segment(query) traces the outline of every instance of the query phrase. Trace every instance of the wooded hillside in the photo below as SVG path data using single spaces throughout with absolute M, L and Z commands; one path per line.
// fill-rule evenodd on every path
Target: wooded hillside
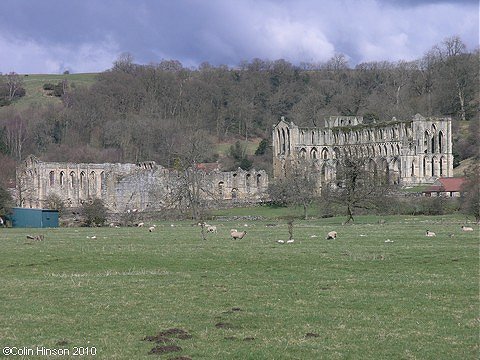
M 330 115 L 361 115 L 368 121 L 382 121 L 409 118 L 418 113 L 427 116 L 452 116 L 454 131 L 466 134 L 455 139 L 455 156 L 457 161 L 477 155 L 479 139 L 479 50 L 469 52 L 458 36 L 447 39 L 416 61 L 362 63 L 350 68 L 345 56 L 338 54 L 326 63 L 294 65 L 284 60 L 269 61 L 257 59 L 245 62 L 234 68 L 203 63 L 197 68 L 186 68 L 176 60 L 164 60 L 157 64 L 137 65 L 130 55 L 122 55 L 109 70 L 98 74 L 92 82 L 74 83 L 66 77 L 40 89 L 43 96 L 57 98 L 62 101 L 22 103 L 22 96 L 29 97 L 20 75 L 14 78 L 19 89 L 12 97 L 11 73 L 0 77 L 0 128 L 0 182 L 14 178 L 15 163 L 30 153 L 49 161 L 108 162 L 134 162 L 151 159 L 165 166 L 174 167 L 177 157 L 194 133 L 208 145 L 202 161 L 216 161 L 219 155 L 215 144 L 264 138 L 269 142 L 272 126 L 283 116 L 299 125 L 323 126 L 323 117 Z M 253 156 L 248 157 L 241 143 L 227 152 L 228 157 L 222 159 L 228 168 L 247 160 L 257 168 L 267 168 L 271 158 L 264 141 L 263 149 Z

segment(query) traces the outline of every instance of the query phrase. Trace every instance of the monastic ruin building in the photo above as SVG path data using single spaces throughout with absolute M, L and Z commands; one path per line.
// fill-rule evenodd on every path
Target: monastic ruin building
M 165 168 L 152 161 L 144 162 L 137 164 L 119 164 L 107 163 L 101 164 L 81 163 L 43 162 L 30 155 L 17 170 L 17 201 L 20 206 L 35 208 L 47 207 L 49 196 L 54 194 L 61 198 L 67 207 L 77 207 L 96 198 L 102 199 L 111 212 L 121 212 L 131 209 L 145 210 L 166 208 L 178 205 L 182 191 L 182 186 L 190 186 L 185 184 L 185 178 L 183 173 Z M 217 169 L 210 170 L 199 167 L 194 174 L 197 178 L 196 184 L 200 190 L 200 197 L 207 201 L 221 203 L 232 203 L 259 202 L 265 198 L 268 185 L 268 177 L 265 171 L 245 171 L 241 169 L 231 172 L 222 172 Z
M 362 117 L 354 116 L 338 116 L 326 118 L 324 128 L 313 128 L 299 127 L 292 122 L 288 122 L 283 119 L 273 128 L 273 169 L 275 178 L 288 177 L 294 166 L 307 163 L 311 173 L 315 173 L 320 187 L 327 183 L 336 181 L 336 176 L 342 157 L 347 157 L 363 159 L 368 169 L 377 172 L 383 171 L 391 183 L 405 185 L 432 183 L 440 177 L 453 177 L 452 132 L 450 118 L 425 118 L 418 114 L 410 120 L 395 120 L 387 122 L 365 124 Z
M 384 172 L 391 183 L 402 185 L 433 183 L 440 177 L 453 177 L 453 167 L 451 118 L 425 118 L 418 114 L 410 120 L 394 120 L 387 122 L 365 124 L 362 117 L 339 116 L 326 118 L 324 128 L 303 128 L 283 119 L 273 128 L 273 172 L 275 178 L 288 177 L 297 164 L 309 165 L 307 170 L 316 177 L 319 187 L 335 181 L 342 157 L 347 157 L 363 159 L 367 168 L 373 172 Z M 69 207 L 77 207 L 96 198 L 102 199 L 111 212 L 121 212 L 134 208 L 140 210 L 167 208 L 173 206 L 181 187 L 186 185 L 184 174 L 161 166 L 152 161 L 135 164 L 88 164 L 43 162 L 30 155 L 17 170 L 17 202 L 19 206 L 38 208 L 47 206 L 50 195 L 55 194 Z M 214 167 L 199 166 L 196 173 L 202 199 L 213 203 L 252 203 L 268 199 L 268 175 L 262 170 L 223 172 Z

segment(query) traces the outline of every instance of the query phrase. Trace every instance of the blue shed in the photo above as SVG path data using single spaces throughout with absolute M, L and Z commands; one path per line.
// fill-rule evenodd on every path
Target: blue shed
M 59 217 L 58 210 L 43 209 L 23 208 L 17 208 L 12 208 L 12 213 L 10 217 L 12 223 L 12 227 L 23 228 L 50 228 L 59 226 Z

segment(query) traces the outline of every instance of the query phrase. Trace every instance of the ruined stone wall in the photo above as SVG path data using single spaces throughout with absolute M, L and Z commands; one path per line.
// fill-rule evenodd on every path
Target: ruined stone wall
M 367 166 L 373 171 L 384 171 L 392 183 L 406 185 L 411 184 L 432 183 L 440 177 L 453 177 L 453 164 L 451 122 L 451 118 L 425 118 L 417 114 L 413 119 L 399 121 L 393 118 L 391 122 L 364 124 L 362 117 L 331 117 L 325 120 L 325 128 L 301 128 L 282 119 L 273 129 L 273 163 L 274 177 L 284 177 L 289 175 L 292 166 L 301 159 L 311 164 L 311 171 L 317 173 L 320 186 L 336 179 L 337 168 L 342 157 L 354 157 L 366 159 Z
M 30 155 L 17 170 L 17 204 L 24 207 L 41 208 L 46 206 L 50 195 L 55 194 L 62 199 L 67 207 L 79 207 L 86 201 L 90 201 L 95 198 L 102 199 L 111 212 L 123 212 L 129 209 L 147 210 L 171 206 L 174 202 L 170 198 L 177 193 L 183 179 L 182 175 L 176 171 L 167 169 L 152 162 L 144 162 L 137 164 L 114 164 L 110 163 L 98 164 L 86 164 L 46 162 L 41 161 Z M 200 185 L 202 198 L 209 201 L 258 202 L 266 198 L 266 193 L 268 186 L 268 177 L 265 171 L 246 171 L 239 169 L 233 172 L 223 172 L 217 171 L 209 172 L 198 170 L 197 174 L 201 179 Z

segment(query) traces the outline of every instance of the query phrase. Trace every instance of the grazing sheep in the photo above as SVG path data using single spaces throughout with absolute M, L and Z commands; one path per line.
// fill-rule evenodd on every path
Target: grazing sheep
M 427 230 L 426 231 L 426 236 L 429 237 L 436 237 L 436 236 L 435 232 L 434 232 Z
M 155 230 L 155 226 L 151 226 L 150 228 L 149 226 L 149 232 L 153 232 Z
M 283 244 L 286 242 L 283 240 L 277 240 L 277 243 Z
M 212 233 L 217 233 L 217 227 L 213 225 L 209 225 L 207 228 L 207 232 Z
M 330 231 L 327 235 L 326 239 L 336 239 L 337 235 L 337 232 L 335 231 Z
M 470 227 L 463 226 L 461 227 L 462 231 L 473 231 L 473 229 L 474 228 Z
M 289 239 L 291 240 L 287 240 L 287 244 L 289 244 L 294 243 L 294 239 Z
M 137 227 L 142 227 L 145 225 L 143 224 L 145 223 L 141 222 L 137 224 Z
M 243 239 L 243 238 L 246 234 L 248 232 L 244 231 L 240 232 L 236 231 L 231 231 L 231 236 L 234 240 L 239 239 Z

